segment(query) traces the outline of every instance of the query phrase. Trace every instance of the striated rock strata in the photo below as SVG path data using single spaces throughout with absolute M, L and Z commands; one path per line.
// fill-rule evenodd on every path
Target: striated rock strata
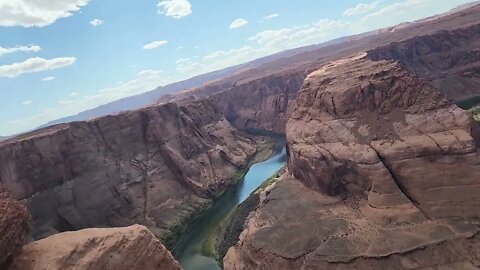
M 205 99 L 209 99 L 214 106 L 238 129 L 263 130 L 284 134 L 286 123 L 293 109 L 294 101 L 302 85 L 303 81 L 308 73 L 302 70 L 271 75 L 248 81 L 218 83 L 204 86 L 191 91 L 182 92 L 177 94 L 164 97 L 157 102 L 175 101 L 178 102 L 188 102 L 192 100 Z
M 65 269 L 76 270 L 129 270 L 133 269 L 152 270 L 180 270 L 180 267 L 171 254 L 147 228 L 143 226 L 135 225 L 130 227 L 122 228 L 96 229 L 86 229 L 74 232 L 61 233 L 29 244 L 24 247 L 8 269 L 13 270 L 39 270 L 43 269 L 54 270 L 61 270 Z
M 451 30 L 440 31 L 430 35 L 420 36 L 394 43 L 374 49 L 368 52 L 370 58 L 376 60 L 395 60 L 400 62 L 406 66 L 409 70 L 426 79 L 437 89 L 449 99 L 456 101 L 475 95 L 480 95 L 480 46 L 480 25 L 477 18 L 477 23 L 468 27 Z
M 435 265 L 444 269 L 476 269 L 480 263 L 480 253 L 474 247 L 479 245 L 478 237 L 480 214 L 480 158 L 472 133 L 473 121 L 468 113 L 449 103 L 428 82 L 405 70 L 403 66 L 393 61 L 372 61 L 362 54 L 330 63 L 307 77 L 297 99 L 295 109 L 287 125 L 288 159 L 288 172 L 272 187 L 265 191 L 257 208 L 248 220 L 236 246 L 229 250 L 224 260 L 225 269 L 429 269 Z
M 232 176 L 247 163 L 250 156 L 254 154 L 255 148 L 251 140 L 241 136 L 219 112 L 207 102 L 195 102 L 184 105 L 168 104 L 113 116 L 109 116 L 86 122 L 78 122 L 42 130 L 0 143 L 0 181 L 12 190 L 16 197 L 25 201 L 34 219 L 34 238 L 40 238 L 59 232 L 92 227 L 113 227 L 126 226 L 138 223 L 148 226 L 154 234 L 162 238 L 168 244 L 180 224 L 210 203 L 213 193 L 220 191 L 229 184 Z
M 242 129 L 262 129 L 284 134 L 287 121 L 293 109 L 294 101 L 306 75 L 304 71 L 286 74 L 269 76 L 243 84 L 234 86 L 230 89 L 211 96 L 210 98 L 215 105 L 235 127 Z

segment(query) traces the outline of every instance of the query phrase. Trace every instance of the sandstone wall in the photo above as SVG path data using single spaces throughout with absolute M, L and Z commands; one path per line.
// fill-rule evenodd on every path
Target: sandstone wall
M 474 124 L 468 113 L 447 102 L 430 84 L 404 70 L 401 65 L 390 61 L 372 61 L 362 56 L 338 61 L 309 75 L 297 100 L 296 108 L 287 126 L 287 133 L 289 148 L 289 169 L 295 177 L 310 187 L 333 196 L 343 193 L 359 193 L 368 192 L 369 210 L 376 212 L 383 210 L 390 212 L 392 207 L 410 208 L 415 219 L 424 215 L 431 218 L 444 217 L 453 218 L 480 217 L 480 159 L 471 131 Z
M 294 101 L 306 75 L 304 71 L 279 75 L 269 76 L 240 85 L 232 87 L 231 89 L 213 95 L 209 98 L 212 102 L 225 116 L 234 126 L 240 129 L 264 129 L 284 134 L 285 130 L 285 125 L 293 109 Z
M 473 247 L 477 246 L 480 220 L 480 157 L 472 132 L 474 124 L 468 113 L 451 104 L 431 84 L 408 71 L 399 63 L 392 61 L 371 61 L 365 53 L 329 63 L 307 77 L 296 101 L 295 108 L 287 125 L 288 170 L 277 182 L 262 193 L 259 204 L 249 217 L 237 244 L 229 249 L 224 259 L 225 269 L 435 269 L 477 269 L 480 262 L 479 254 Z
M 440 31 L 434 34 L 415 37 L 401 42 L 397 42 L 368 51 L 369 57 L 374 60 L 395 60 L 403 64 L 412 72 L 426 79 L 437 89 L 449 99 L 455 101 L 463 99 L 471 96 L 480 94 L 480 26 L 477 19 L 477 24 L 464 28 Z
M 167 239 L 172 229 L 210 202 L 211 194 L 225 187 L 236 171 L 247 164 L 249 157 L 256 151 L 252 141 L 241 136 L 217 110 L 207 102 L 194 102 L 187 105 L 168 104 L 113 116 L 108 116 L 86 122 L 77 122 L 42 130 L 0 143 L 0 182 L 12 190 L 16 197 L 25 201 L 34 219 L 34 238 L 40 238 L 58 232 L 89 227 L 122 226 L 138 223 L 146 225 L 158 236 Z

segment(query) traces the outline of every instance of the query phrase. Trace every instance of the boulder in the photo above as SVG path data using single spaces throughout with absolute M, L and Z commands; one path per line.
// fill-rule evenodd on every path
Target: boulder
M 17 201 L 11 193 L 7 190 L 5 186 L 0 185 L 0 266 L 8 260 L 11 256 L 16 254 L 22 247 L 29 238 L 31 217 L 25 206 L 21 202 Z
M 138 225 L 122 228 L 86 229 L 74 232 L 60 233 L 24 246 L 20 253 L 15 257 L 9 270 L 61 270 L 65 269 L 78 270 L 129 270 L 133 269 L 152 270 L 180 270 L 180 267 L 171 254 L 146 227 Z

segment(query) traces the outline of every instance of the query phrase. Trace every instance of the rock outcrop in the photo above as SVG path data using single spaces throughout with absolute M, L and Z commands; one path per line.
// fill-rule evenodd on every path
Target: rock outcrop
M 129 270 L 133 269 L 152 270 L 180 270 L 180 267 L 171 254 L 149 230 L 143 226 L 135 225 L 130 227 L 101 229 L 86 229 L 74 232 L 60 233 L 24 246 L 20 253 L 16 256 L 8 270 L 61 270 L 65 269 L 76 270 Z
M 461 100 L 474 95 L 480 95 L 480 49 L 478 46 L 480 39 L 480 24 L 476 24 L 468 27 L 451 30 L 445 30 L 429 35 L 415 37 L 404 41 L 394 43 L 371 50 L 367 53 L 372 60 L 395 60 L 403 64 L 412 72 L 426 79 L 437 89 L 449 99 L 455 101 Z
M 0 268 L 8 259 L 19 251 L 29 238 L 31 217 L 24 205 L 15 199 L 13 195 L 2 185 L 0 185 Z
M 290 115 L 293 110 L 294 101 L 308 72 L 303 69 L 262 77 L 254 80 L 235 82 L 213 83 L 193 90 L 166 96 L 158 101 L 160 103 L 173 101 L 182 103 L 202 99 L 208 99 L 215 108 L 222 113 L 230 123 L 238 129 L 255 130 L 267 130 L 272 132 L 284 134 L 286 124 Z
M 230 89 L 221 92 L 211 96 L 210 100 L 225 116 L 234 126 L 240 129 L 262 129 L 284 134 L 286 124 L 290 115 L 293 110 L 294 101 L 306 75 L 304 71 L 285 74 L 269 76 L 243 84 L 234 86 Z
M 86 122 L 77 122 L 45 129 L 0 143 L 0 181 L 12 190 L 16 197 L 25 201 L 33 217 L 35 230 L 33 236 L 38 239 L 58 232 L 74 230 L 90 227 L 120 227 L 138 223 L 148 226 L 167 245 L 183 222 L 210 203 L 214 193 L 220 191 L 229 184 L 232 176 L 245 165 L 256 150 L 251 140 L 241 136 L 219 112 L 209 102 L 193 102 L 185 105 L 168 104 L 101 118 Z
M 289 166 L 290 172 L 307 186 L 332 196 L 344 193 L 353 194 L 368 191 L 369 211 L 376 212 L 401 206 L 412 211 L 411 217 L 415 219 L 430 218 L 480 218 L 480 163 L 474 138 L 470 134 L 474 121 L 467 112 L 449 103 L 425 81 L 406 71 L 397 63 L 390 61 L 372 61 L 362 56 L 338 61 L 311 74 L 305 82 L 303 90 L 299 95 L 296 108 L 288 124 Z
M 287 125 L 288 159 L 288 172 L 272 187 L 265 191 L 257 208 L 248 220 L 236 246 L 229 250 L 224 260 L 225 269 L 429 269 L 437 266 L 443 269 L 476 269 L 480 262 L 480 252 L 471 248 L 480 244 L 478 236 L 480 217 L 480 158 L 475 140 L 472 135 L 473 121 L 468 113 L 451 104 L 426 81 L 408 71 L 399 63 L 392 61 L 373 61 L 363 54 L 329 63 L 308 76 L 297 99 L 295 109 Z M 457 248 L 456 254 L 448 253 Z

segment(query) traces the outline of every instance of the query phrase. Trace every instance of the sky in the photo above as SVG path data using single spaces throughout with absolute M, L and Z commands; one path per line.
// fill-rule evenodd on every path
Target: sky
M 142 93 L 167 84 L 212 71 L 243 63 L 284 50 L 323 42 L 343 36 L 364 32 L 426 17 L 444 12 L 472 0 L 380 0 L 376 1 L 330 0 L 97 0 L 0 0 L 0 136 L 7 136 L 32 129 L 49 121 L 81 112 L 117 99 Z

